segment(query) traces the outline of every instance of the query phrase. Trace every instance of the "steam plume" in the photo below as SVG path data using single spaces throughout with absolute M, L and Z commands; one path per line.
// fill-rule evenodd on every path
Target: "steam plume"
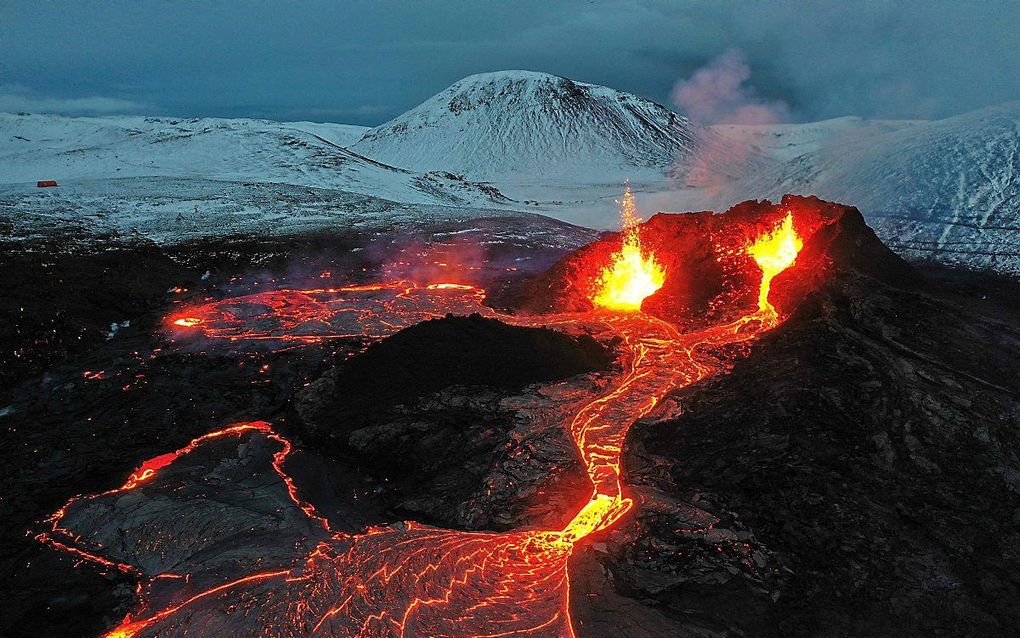
M 730 127 L 723 131 L 714 131 L 706 127 L 718 124 L 735 125 L 768 125 L 786 121 L 789 115 L 789 108 L 784 102 L 767 102 L 760 99 L 752 86 L 746 84 L 751 77 L 751 70 L 740 51 L 731 48 L 693 73 L 689 78 L 678 81 L 674 87 L 671 96 L 673 103 L 694 122 L 702 126 L 698 147 L 693 157 L 684 158 L 674 167 L 673 175 L 685 185 L 700 189 L 708 205 L 730 203 L 725 195 L 728 186 L 749 172 L 760 158 L 753 147 L 756 131 Z
M 751 76 L 751 70 L 740 51 L 732 48 L 700 68 L 688 79 L 680 80 L 674 87 L 671 95 L 673 103 L 694 121 L 706 125 L 722 123 L 752 125 L 774 124 L 788 120 L 789 110 L 784 102 L 764 102 L 757 97 L 753 87 L 744 85 Z

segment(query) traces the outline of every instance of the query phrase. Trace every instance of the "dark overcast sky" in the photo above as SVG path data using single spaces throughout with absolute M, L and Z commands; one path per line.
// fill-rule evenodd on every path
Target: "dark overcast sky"
M 627 90 L 667 104 L 674 83 L 729 49 L 741 50 L 752 71 L 751 84 L 763 100 L 785 100 L 795 121 L 848 115 L 890 118 L 937 118 L 1020 98 L 1020 2 L 952 2 L 935 0 L 811 2 L 588 1 L 518 0 L 511 2 L 460 1 L 212 2 L 129 1 L 27 2 L 4 0 L 0 5 L 0 109 L 85 114 L 126 112 L 186 116 L 261 117 L 284 120 L 307 119 L 371 125 L 385 121 L 470 73 L 514 68 L 544 71 Z

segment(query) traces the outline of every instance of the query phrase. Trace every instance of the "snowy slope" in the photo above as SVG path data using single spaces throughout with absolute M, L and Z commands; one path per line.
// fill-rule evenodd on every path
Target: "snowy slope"
M 713 132 L 738 144 L 748 144 L 766 156 L 782 161 L 786 161 L 807 153 L 817 151 L 823 147 L 844 142 L 856 141 L 909 127 L 924 122 L 915 120 L 867 120 L 853 115 L 834 119 L 805 123 L 765 125 L 741 125 L 721 124 L 710 127 Z
M 689 155 L 696 144 L 694 129 L 685 118 L 649 100 L 615 90 L 542 73 L 523 71 L 503 71 L 469 76 L 393 120 L 372 129 L 351 147 L 354 151 L 386 163 L 416 170 L 432 170 L 441 167 L 478 179 L 531 176 L 552 179 L 560 178 L 621 181 L 638 173 L 651 172 L 660 176 L 679 159 Z
M 249 181 L 242 182 L 171 177 L 139 177 L 133 178 L 72 181 L 58 188 L 36 188 L 34 184 L 0 184 L 0 241 L 62 237 L 85 243 L 112 236 L 149 240 L 168 246 L 202 238 L 232 236 L 280 236 L 319 232 L 328 229 L 343 231 L 362 230 L 396 233 L 419 226 L 482 219 L 498 219 L 507 228 L 525 229 L 530 240 L 559 241 L 565 246 L 575 247 L 593 238 L 594 232 L 544 217 L 499 209 L 400 203 L 338 189 Z
M 352 144 L 362 137 L 370 128 L 365 126 L 299 121 L 286 123 L 291 127 L 309 133 L 338 146 L 346 147 Z
M 501 199 L 497 193 L 448 175 L 415 173 L 361 157 L 337 144 L 355 136 L 361 127 L 280 123 L 256 120 L 200 118 L 188 120 L 138 117 L 74 118 L 45 115 L 0 115 L 0 183 L 28 183 L 51 178 L 59 182 L 137 177 L 163 177 L 280 183 L 318 188 L 336 188 L 406 203 L 433 205 L 499 205 Z
M 886 242 L 907 256 L 1020 273 L 1020 102 L 992 107 L 937 121 L 917 122 L 875 134 L 843 135 L 819 141 L 815 149 L 747 177 L 730 192 L 729 199 L 776 198 L 785 193 L 809 194 L 858 206 Z M 812 125 L 787 125 L 804 128 Z

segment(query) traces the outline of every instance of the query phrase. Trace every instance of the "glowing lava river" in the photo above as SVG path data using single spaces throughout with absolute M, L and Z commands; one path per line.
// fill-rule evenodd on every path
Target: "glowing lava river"
M 772 278 L 793 263 L 802 244 L 788 219 L 745 246 L 762 271 L 758 307 L 738 320 L 683 333 L 675 325 L 640 311 L 641 300 L 662 285 L 663 269 L 641 247 L 635 229 L 629 229 L 622 247 L 605 270 L 593 311 L 532 316 L 502 315 L 483 305 L 484 291 L 469 285 L 398 282 L 330 289 L 262 293 L 191 308 L 168 319 L 180 330 L 194 331 L 211 339 L 275 339 L 284 343 L 357 335 L 381 337 L 428 318 L 477 312 L 517 325 L 585 329 L 600 338 L 620 338 L 619 371 L 602 392 L 582 405 L 566 422 L 547 425 L 565 428 L 573 439 L 592 484 L 592 494 L 563 529 L 478 532 L 444 530 L 408 521 L 350 534 L 335 531 L 300 494 L 300 488 L 283 467 L 292 445 L 264 422 L 237 424 L 201 437 L 183 449 L 146 461 L 120 489 L 73 499 L 52 516 L 40 539 L 59 549 L 139 576 L 138 606 L 107 636 L 575 636 L 570 614 L 568 561 L 577 542 L 616 523 L 633 506 L 621 481 L 621 450 L 630 425 L 650 412 L 670 392 L 726 370 L 730 362 L 718 353 L 728 346 L 747 343 L 779 324 L 780 317 L 767 298 Z M 198 507 L 213 490 L 219 505 L 202 514 L 209 527 L 195 529 L 145 513 Z M 231 498 L 243 499 L 246 517 L 236 524 L 219 515 Z M 126 527 L 116 513 L 128 507 L 140 522 Z M 197 571 L 189 560 L 198 554 L 218 556 Z M 628 292 L 628 277 L 636 277 L 641 288 L 636 297 Z M 260 327 L 258 313 L 273 313 L 272 326 Z M 259 494 L 245 503 L 244 494 Z

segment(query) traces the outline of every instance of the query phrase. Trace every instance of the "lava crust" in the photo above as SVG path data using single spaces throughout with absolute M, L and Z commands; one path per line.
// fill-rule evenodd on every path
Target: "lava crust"
M 31 511 L 38 539 L 61 551 L 17 550 L 18 605 L 37 613 L 51 635 L 78 635 L 112 627 L 111 636 L 267 635 L 437 635 L 653 636 L 930 635 L 941 628 L 953 634 L 1008 635 L 1017 624 L 1020 415 L 1020 289 L 1014 282 L 908 266 L 883 247 L 853 208 L 792 196 L 777 204 L 750 201 L 725 214 L 657 215 L 640 227 L 641 243 L 665 270 L 665 280 L 635 313 L 594 309 L 592 289 L 624 238 L 610 235 L 566 256 L 525 286 L 503 279 L 482 307 L 477 285 L 395 281 L 383 285 L 242 291 L 242 297 L 177 303 L 163 319 L 148 315 L 107 344 L 7 393 L 13 437 L 10 480 L 19 498 L 4 501 L 20 536 Z M 753 247 L 786 229 L 796 234 L 796 249 L 768 277 Z M 432 320 L 449 303 L 514 325 L 477 317 Z M 369 350 L 345 332 L 350 325 L 371 325 Z M 2 614 L 7 627 L 28 628 L 24 610 Z M 148 329 L 190 316 L 202 320 L 170 331 Z M 272 299 L 291 300 L 279 307 L 301 322 L 281 321 Z M 26 448 L 39 451 L 30 464 L 15 459 Z M 137 595 L 111 588 L 134 581 Z M 344 312 L 371 321 L 338 322 Z M 598 343 L 613 345 L 613 365 Z M 554 355 L 555 368 L 535 365 Z
M 574 590 L 575 620 L 596 635 L 653 635 L 854 636 L 1008 636 L 1020 622 L 1020 554 L 1017 550 L 1020 503 L 1020 357 L 1020 287 L 1016 282 L 985 275 L 907 265 L 879 242 L 857 213 L 852 211 L 814 234 L 778 286 L 776 302 L 794 310 L 781 326 L 761 339 L 727 376 L 717 376 L 672 394 L 678 415 L 638 423 L 630 432 L 624 456 L 625 477 L 639 496 L 634 519 L 602 537 L 603 544 L 576 555 L 572 573 L 587 575 Z M 652 605 L 639 609 L 618 598 L 621 594 Z

